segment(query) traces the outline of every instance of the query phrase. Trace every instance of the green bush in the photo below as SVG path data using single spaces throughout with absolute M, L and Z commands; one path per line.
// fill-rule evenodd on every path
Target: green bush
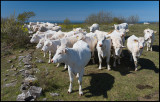
M 1 18 L 1 40 L 2 42 L 6 42 L 7 46 L 12 46 L 14 48 L 19 47 L 17 48 L 21 47 L 25 47 L 28 44 L 30 40 L 29 36 L 28 29 L 23 27 L 23 23 L 19 23 L 19 22 L 15 16 L 15 14 L 12 15 L 8 18 Z

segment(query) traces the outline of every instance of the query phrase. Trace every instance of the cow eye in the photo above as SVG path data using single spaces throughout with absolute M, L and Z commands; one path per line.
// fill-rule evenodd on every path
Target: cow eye
M 60 52 L 59 55 L 61 54 Z

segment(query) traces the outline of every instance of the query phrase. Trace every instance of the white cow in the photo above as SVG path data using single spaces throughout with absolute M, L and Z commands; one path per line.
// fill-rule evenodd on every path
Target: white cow
M 95 24 L 97 23 L 93 24 L 89 29 L 90 29 L 90 32 L 95 32 L 95 30 L 99 30 L 99 24 Z
M 45 52 L 49 52 L 49 59 L 48 63 L 50 63 L 51 59 L 51 53 L 55 54 L 57 49 L 57 45 L 61 46 L 59 45 L 61 45 L 61 41 L 59 39 L 57 40 L 53 40 L 45 39 L 44 46 L 43 44 L 42 51 Z M 58 64 L 57 66 L 59 66 Z
M 143 48 L 145 45 L 145 41 L 144 37 L 139 37 L 139 38 L 134 35 L 130 36 L 127 40 L 127 47 L 129 51 L 131 54 L 131 59 L 130 59 L 132 62 L 132 55 L 133 57 L 133 58 L 135 66 L 135 71 L 137 71 L 137 62 L 139 61 L 137 61 L 141 55 L 143 50 Z
M 125 29 L 126 31 L 128 28 L 128 24 L 126 23 L 123 23 L 119 24 L 114 24 L 115 30 Z
M 98 40 L 97 40 L 96 34 L 93 33 L 93 34 L 91 34 L 91 35 L 89 34 L 84 35 L 84 34 L 81 33 L 77 35 L 79 38 L 77 39 L 85 41 L 89 45 L 89 47 L 92 53 L 92 61 L 94 63 L 96 62 L 94 61 L 94 53 Z M 90 36 L 89 35 L 90 35 Z
M 111 47 L 112 43 L 111 45 L 111 39 L 106 39 L 106 37 L 102 35 L 102 36 L 98 38 L 98 42 L 96 47 L 98 52 L 99 64 L 99 69 L 102 69 L 101 65 L 102 61 L 102 58 L 106 57 L 107 69 L 110 70 L 110 63 L 109 65 L 111 52 Z
M 113 55 L 115 60 L 114 61 L 113 66 L 116 67 L 116 60 L 118 60 L 118 64 L 120 64 L 120 56 L 122 52 L 122 49 L 126 47 L 124 46 L 123 45 L 122 38 L 121 37 L 116 35 L 109 36 L 111 37 L 113 51 Z
M 32 43 L 38 43 L 40 39 L 45 37 L 45 34 L 37 35 L 39 34 L 33 34 L 33 35 L 30 41 Z
M 66 63 L 68 66 L 68 70 L 70 81 L 69 90 L 68 88 L 68 93 L 71 93 L 72 91 L 73 76 L 74 75 L 78 74 L 79 75 L 78 79 L 79 87 L 79 95 L 83 95 L 82 88 L 82 79 L 84 72 L 84 68 L 88 63 L 91 57 L 91 53 L 89 47 L 89 45 L 85 42 L 81 40 L 77 41 L 73 46 L 73 48 L 68 48 L 64 46 L 62 46 L 58 47 L 57 51 L 55 55 L 51 61 L 54 63 Z
M 147 51 L 150 49 L 148 49 L 149 47 L 152 52 L 152 47 L 155 37 L 154 38 L 154 33 L 158 32 L 156 31 L 154 31 L 148 28 L 149 29 L 145 29 L 144 32 L 144 37 L 146 41 L 147 47 Z

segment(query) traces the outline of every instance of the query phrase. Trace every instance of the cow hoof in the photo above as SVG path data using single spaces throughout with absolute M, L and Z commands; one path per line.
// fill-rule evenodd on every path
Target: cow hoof
M 50 62 L 47 63 L 50 64 Z
M 139 70 L 137 69 L 136 67 L 135 71 Z
M 82 93 L 80 94 L 79 95 L 79 96 L 83 96 L 83 93 Z
M 108 68 L 108 71 L 112 70 L 110 69 L 112 68 Z
M 68 91 L 68 94 L 70 94 L 72 93 Z

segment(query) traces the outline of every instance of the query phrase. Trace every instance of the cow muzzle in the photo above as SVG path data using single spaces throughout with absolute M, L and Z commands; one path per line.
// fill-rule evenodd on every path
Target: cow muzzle
M 143 46 L 140 46 L 140 49 L 143 49 Z
M 102 47 L 102 44 L 99 44 L 99 47 Z
M 54 63 L 53 59 L 51 59 L 51 62 Z

